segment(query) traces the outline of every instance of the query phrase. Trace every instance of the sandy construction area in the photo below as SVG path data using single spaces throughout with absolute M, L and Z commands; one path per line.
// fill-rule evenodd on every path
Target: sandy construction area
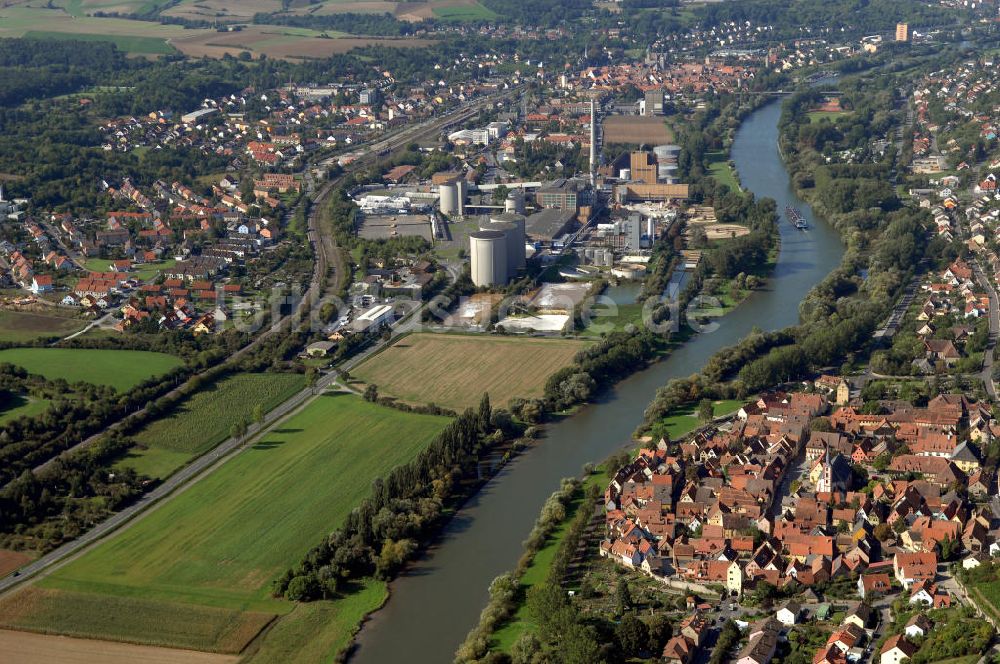
M 0 630 L 0 661 L 13 662 L 20 664 L 92 664 L 96 662 L 103 664 L 235 664 L 240 656 L 214 654 L 185 650 L 154 647 L 5 630 Z

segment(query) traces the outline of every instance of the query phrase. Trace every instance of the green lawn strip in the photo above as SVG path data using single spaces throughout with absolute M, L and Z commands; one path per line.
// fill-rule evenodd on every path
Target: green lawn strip
M 0 351 L 0 362 L 6 362 L 22 367 L 30 373 L 41 375 L 51 380 L 64 379 L 69 383 L 84 382 L 110 386 L 120 391 L 126 391 L 152 377 L 164 374 L 183 363 L 179 358 L 163 353 L 145 351 L 65 348 L 13 348 Z
M 74 33 L 44 30 L 31 30 L 25 33 L 24 38 L 47 40 L 82 41 L 90 42 L 95 41 L 111 42 L 117 46 L 119 50 L 129 53 L 155 55 L 175 53 L 177 51 L 164 39 L 155 37 L 126 35 L 111 35 L 91 33 Z
M 530 588 L 545 581 L 549 577 L 551 565 L 560 546 L 565 537 L 571 523 L 581 508 L 590 509 L 591 505 L 584 500 L 589 487 L 596 484 L 603 484 L 608 481 L 604 473 L 595 471 L 583 483 L 575 498 L 571 501 L 566 511 L 566 517 L 547 539 L 545 545 L 535 554 L 520 580 L 522 599 Z M 509 652 L 513 645 L 525 630 L 533 628 L 534 624 L 527 616 L 526 604 L 522 601 L 511 620 L 493 634 L 493 644 L 498 651 Z
M 1000 582 L 992 582 L 968 587 L 980 600 L 980 608 L 992 614 L 994 618 L 1000 620 L 1000 609 L 997 605 L 996 600 L 1000 600 Z
M 32 397 L 25 395 L 17 394 L 12 397 L 11 401 L 7 406 L 0 414 L 0 423 L 5 423 L 21 417 L 34 417 L 41 414 L 47 410 L 51 404 L 49 400 Z
M 307 664 L 330 661 L 349 644 L 365 616 L 381 607 L 388 597 L 388 590 L 385 582 L 367 578 L 358 589 L 336 600 L 298 604 L 292 612 L 282 617 L 265 635 L 261 642 L 259 650 L 246 659 L 246 664 L 262 664 L 274 662 L 289 664 Z
M 250 373 L 231 376 L 203 388 L 187 399 L 167 416 L 153 422 L 134 435 L 137 445 L 119 464 L 131 467 L 138 472 L 154 477 L 164 478 L 191 459 L 218 445 L 229 436 L 233 425 L 242 419 L 251 422 L 254 407 L 259 404 L 264 412 L 268 412 L 291 397 L 305 386 L 303 375 L 291 373 Z
M 709 174 L 721 184 L 727 185 L 734 191 L 740 191 L 740 186 L 732 167 L 728 164 L 729 156 L 727 152 L 723 150 L 718 150 L 705 153 L 709 163 Z
M 270 582 L 295 563 L 326 533 L 333 531 L 370 490 L 372 482 L 395 466 L 412 460 L 447 425 L 447 418 L 407 413 L 374 405 L 352 395 L 328 394 L 318 398 L 248 449 L 115 536 L 108 539 L 40 582 L 41 587 L 84 592 L 104 597 L 126 597 L 274 613 L 287 613 L 293 604 L 270 598 Z M 49 631 L 59 632 L 64 625 L 52 624 Z
M 643 303 L 633 303 L 631 304 L 617 304 L 615 309 L 605 305 L 601 305 L 594 308 L 587 326 L 580 332 L 580 336 L 589 337 L 598 337 L 602 334 L 623 329 L 630 324 L 640 327 L 643 322 Z

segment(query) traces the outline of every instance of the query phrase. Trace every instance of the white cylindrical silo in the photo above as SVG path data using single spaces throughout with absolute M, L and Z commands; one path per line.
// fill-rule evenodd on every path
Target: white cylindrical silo
M 468 191 L 468 183 L 463 179 L 458 179 L 455 183 L 457 194 L 457 211 L 460 216 L 464 216 L 465 214 L 464 207 L 466 198 Z
M 505 201 L 505 212 L 520 214 L 524 214 L 525 210 L 525 198 L 523 189 L 518 188 L 509 192 Z
M 490 226 L 489 230 L 502 230 L 507 237 L 508 267 L 508 276 L 513 277 L 517 271 L 525 266 L 526 259 L 525 244 L 525 216 L 517 214 L 504 213 L 490 215 L 489 220 Z
M 677 145 L 658 145 L 660 146 L 655 146 L 653 150 L 658 162 L 662 163 L 666 161 L 676 161 L 680 153 L 681 147 Z
M 452 215 L 458 213 L 459 209 L 458 200 L 458 192 L 454 183 L 447 183 L 439 185 L 439 196 L 440 200 L 439 204 L 441 213 L 447 215 Z
M 678 168 L 677 164 L 667 163 L 659 163 L 657 167 L 657 173 L 658 179 L 662 180 L 676 177 Z
M 480 231 L 470 233 L 471 278 L 476 287 L 499 285 L 507 283 L 507 238 L 503 232 L 490 230 Z

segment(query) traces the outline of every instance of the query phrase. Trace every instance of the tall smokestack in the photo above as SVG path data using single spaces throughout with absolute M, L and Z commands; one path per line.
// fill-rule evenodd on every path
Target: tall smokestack
M 596 173 L 596 139 L 597 135 L 596 126 L 596 107 L 595 100 L 592 99 L 590 113 L 591 113 L 590 142 L 590 161 L 589 159 L 591 185 L 594 186 Z

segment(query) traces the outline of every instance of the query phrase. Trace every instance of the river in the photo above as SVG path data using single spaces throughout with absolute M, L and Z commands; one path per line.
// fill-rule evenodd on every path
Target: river
M 696 336 L 664 360 L 628 378 L 606 392 L 597 402 L 547 428 L 545 439 L 503 469 L 451 519 L 437 545 L 391 585 L 391 597 L 384 608 L 375 613 L 361 631 L 351 664 L 381 664 L 405 661 L 417 664 L 447 664 L 488 601 L 488 585 L 496 576 L 515 567 L 525 540 L 547 496 L 557 488 L 561 478 L 579 475 L 584 464 L 599 461 L 627 443 L 657 390 L 671 379 L 695 374 L 717 349 L 736 343 L 755 326 L 768 331 L 797 323 L 799 303 L 811 288 L 840 263 L 844 247 L 837 233 L 825 223 L 815 220 L 809 207 L 795 196 L 777 150 L 777 124 L 782 107 L 779 99 L 758 109 L 744 121 L 737 133 L 732 152 L 743 185 L 758 196 L 775 198 L 780 213 L 788 204 L 801 210 L 811 228 L 801 232 L 782 219 L 780 223 L 782 250 L 767 289 L 752 294 L 743 304 L 721 319 L 717 331 Z

